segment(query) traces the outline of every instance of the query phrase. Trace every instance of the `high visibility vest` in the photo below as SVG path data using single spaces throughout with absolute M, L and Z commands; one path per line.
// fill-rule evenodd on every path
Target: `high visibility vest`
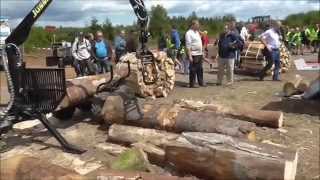
M 310 28 L 306 28 L 305 30 L 305 34 L 308 39 L 310 38 L 311 32 Z
M 317 32 L 313 27 L 310 31 L 310 34 L 308 39 L 311 41 L 317 40 Z
M 298 32 L 294 34 L 292 38 L 292 41 L 297 44 L 301 44 L 302 38 L 301 39 L 301 34 L 302 33 Z
M 170 38 L 167 38 L 166 41 L 166 47 L 170 49 L 174 48 L 174 44 L 172 43 Z
M 288 42 L 292 41 L 292 38 L 294 34 L 293 33 L 289 31 L 288 33 L 287 31 L 286 38 Z

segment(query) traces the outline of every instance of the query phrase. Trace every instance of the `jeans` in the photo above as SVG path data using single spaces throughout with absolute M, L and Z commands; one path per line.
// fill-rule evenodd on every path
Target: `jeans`
M 235 67 L 240 67 L 240 62 L 241 64 L 240 60 L 240 56 L 241 54 L 240 50 L 236 50 L 235 53 L 235 62 L 234 63 Z
M 100 59 L 97 60 L 98 73 L 100 74 L 105 73 L 106 73 L 111 71 L 111 68 L 112 64 L 108 57 Z
M 75 59 L 73 63 L 74 69 L 75 67 L 75 71 L 77 75 L 78 76 L 85 76 L 89 74 L 88 63 L 89 59 L 80 60 L 76 59 Z
M 189 74 L 189 68 L 190 62 L 188 58 L 187 59 L 186 55 L 182 55 L 181 57 L 182 57 L 183 68 L 184 74 Z
M 219 57 L 218 60 L 218 73 L 217 77 L 218 81 L 217 83 L 220 84 L 222 84 L 223 78 L 225 73 L 225 69 L 227 70 L 226 73 L 228 83 L 233 83 L 234 79 L 234 68 L 235 58 L 223 58 Z
M 267 64 L 262 70 L 260 73 L 260 78 L 262 79 L 267 75 L 267 71 L 271 69 L 274 63 L 275 68 L 274 66 L 273 80 L 280 80 L 280 65 L 281 67 L 280 58 L 280 53 L 279 49 L 274 49 L 270 52 L 268 52 L 266 56 Z
M 201 55 L 197 55 L 199 56 L 192 56 L 193 60 L 194 61 L 190 62 L 189 71 L 190 71 L 189 78 L 189 83 L 190 87 L 193 87 L 197 76 L 198 83 L 201 87 L 202 86 L 204 85 L 203 78 L 203 66 L 202 68 L 203 60 L 203 56 Z

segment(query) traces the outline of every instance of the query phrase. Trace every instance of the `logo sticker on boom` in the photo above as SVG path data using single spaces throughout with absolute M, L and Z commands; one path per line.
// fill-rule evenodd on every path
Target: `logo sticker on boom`
M 33 18 L 37 18 L 37 17 L 41 12 L 46 5 L 48 4 L 49 0 L 41 0 L 37 5 L 32 11 L 33 15 Z

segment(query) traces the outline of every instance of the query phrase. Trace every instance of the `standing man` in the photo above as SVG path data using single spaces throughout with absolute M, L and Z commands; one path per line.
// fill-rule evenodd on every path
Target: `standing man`
M 236 56 L 236 52 L 242 44 L 241 37 L 233 31 L 233 24 L 232 22 L 225 26 L 225 31 L 220 35 L 218 45 L 218 56 L 219 54 L 218 63 L 218 70 L 219 68 L 218 75 L 218 80 L 217 85 L 222 85 L 223 78 L 225 70 L 226 69 L 227 70 L 226 74 L 228 82 L 227 85 L 232 85 L 234 81 L 234 65 Z
M 190 28 L 187 32 L 185 36 L 186 45 L 188 57 L 190 62 L 189 85 L 190 89 L 195 87 L 194 85 L 196 77 L 200 86 L 205 86 L 203 79 L 203 66 L 202 68 L 203 60 L 203 52 L 201 36 L 199 32 L 199 26 L 200 28 L 199 21 L 197 20 L 193 20 Z
M 125 35 L 125 31 L 122 30 L 119 35 L 115 38 L 115 51 L 116 59 L 116 63 L 118 63 L 120 59 L 120 57 L 126 53 L 126 44 Z
M 260 73 L 258 78 L 262 81 L 263 81 L 267 71 L 272 68 L 273 63 L 275 66 L 273 76 L 273 80 L 276 81 L 280 81 L 280 51 L 279 49 L 281 44 L 280 39 L 280 35 L 279 31 L 281 26 L 281 23 L 277 21 L 272 21 L 272 25 L 270 29 L 261 34 L 260 37 L 261 42 L 265 45 L 265 54 L 267 62 L 267 64 Z
M 77 76 L 83 76 L 87 75 L 88 69 L 88 61 L 90 60 L 91 56 L 91 46 L 90 42 L 86 39 L 85 40 L 84 33 L 82 32 L 80 32 L 78 37 L 74 42 L 72 48 L 72 54 L 74 59 L 74 63 L 73 63 Z
M 111 43 L 104 39 L 103 34 L 101 31 L 97 31 L 96 34 L 96 40 L 92 49 L 93 49 L 93 55 L 94 55 L 97 62 L 98 69 L 98 73 L 104 73 L 109 72 L 112 65 L 111 58 L 112 60 L 112 48 Z
M 243 43 L 244 45 L 244 39 L 241 38 L 240 33 L 240 26 L 237 26 L 236 22 L 235 21 L 231 21 L 228 26 L 229 26 L 229 30 L 233 31 L 232 32 L 237 38 L 240 37 L 238 40 L 241 40 Z M 240 55 L 243 48 L 243 47 L 238 46 L 235 50 L 235 64 L 234 62 L 235 67 L 240 67 L 241 62 L 240 61 Z
M 178 64 L 180 71 L 182 68 L 182 66 L 178 58 L 178 51 L 180 48 L 181 44 L 179 32 L 178 33 L 177 29 L 175 25 L 172 26 L 171 35 L 171 39 L 170 37 L 171 43 L 170 51 L 171 57 L 175 63 L 177 66 Z

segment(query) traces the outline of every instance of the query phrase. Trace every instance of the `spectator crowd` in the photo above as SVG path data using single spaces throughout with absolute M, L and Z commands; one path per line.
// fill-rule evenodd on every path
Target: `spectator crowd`
M 183 33 L 179 32 L 176 26 L 173 25 L 170 32 L 162 32 L 158 40 L 158 50 L 166 52 L 169 57 L 173 60 L 177 71 L 189 76 L 189 88 L 197 88 L 196 81 L 199 86 L 206 86 L 203 75 L 203 63 L 206 62 L 210 64 L 210 68 L 212 68 L 212 62 L 208 56 L 210 39 L 207 31 L 201 31 L 199 21 L 193 20 L 187 32 Z M 127 53 L 136 52 L 137 46 L 136 37 L 131 30 L 127 35 L 125 31 L 120 31 L 112 43 L 111 41 L 104 39 L 104 35 L 101 31 L 97 31 L 94 35 L 90 33 L 86 35 L 80 32 L 74 42 L 72 48 L 72 52 L 74 59 L 74 67 L 78 76 L 92 75 L 109 72 L 112 65 L 112 61 L 114 58 L 114 63 L 118 63 L 123 55 Z M 263 80 L 269 70 L 274 66 L 273 77 L 273 81 L 280 81 L 280 45 L 284 44 L 292 54 L 304 54 L 305 50 L 309 50 L 312 53 L 319 52 L 320 40 L 320 25 L 318 24 L 314 27 L 290 28 L 282 26 L 280 21 L 274 21 L 272 20 L 269 27 L 257 37 L 266 47 L 263 51 L 267 64 L 257 75 L 260 80 Z M 217 46 L 217 55 L 215 59 L 218 65 L 217 81 L 216 85 L 222 85 L 225 74 L 227 81 L 226 85 L 232 85 L 234 81 L 234 69 L 241 66 L 241 61 L 240 56 L 245 46 L 255 35 L 251 34 L 251 28 L 242 24 L 238 24 L 234 21 L 225 23 L 224 30 L 213 43 Z

